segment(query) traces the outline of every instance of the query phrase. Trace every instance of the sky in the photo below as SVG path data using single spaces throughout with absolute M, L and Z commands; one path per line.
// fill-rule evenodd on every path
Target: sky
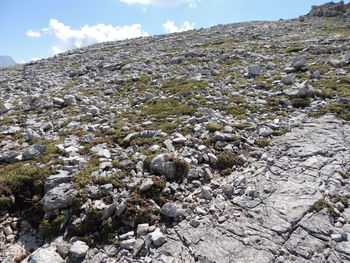
M 0 0 L 0 55 L 9 55 L 20 63 L 28 62 L 32 60 L 49 57 L 68 50 L 96 43 L 126 39 L 136 37 L 171 33 L 194 29 L 205 28 L 220 24 L 249 21 L 286 19 L 298 17 L 309 12 L 312 5 L 319 5 L 330 1 L 328 0 Z

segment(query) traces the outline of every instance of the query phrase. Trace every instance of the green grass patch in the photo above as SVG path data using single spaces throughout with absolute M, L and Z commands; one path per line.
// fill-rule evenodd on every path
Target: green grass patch
M 77 189 L 81 189 L 85 187 L 86 185 L 91 184 L 93 183 L 93 179 L 91 175 L 91 173 L 99 169 L 99 159 L 97 158 L 92 158 L 86 165 L 84 169 L 79 172 L 73 179 L 73 186 Z
M 294 53 L 302 51 L 304 48 L 302 47 L 291 47 L 286 49 L 285 48 L 285 53 Z
M 318 117 L 329 113 L 334 114 L 339 118 L 348 121 L 350 121 L 350 103 L 332 103 L 327 105 L 322 108 L 317 112 L 310 113 L 309 116 L 316 117 Z
M 223 152 L 217 156 L 217 160 L 214 165 L 215 167 L 216 168 L 220 170 L 224 170 L 228 168 L 232 168 L 234 166 L 239 164 L 239 160 L 237 154 L 231 151 L 225 151 Z
M 223 126 L 216 124 L 209 124 L 205 127 L 207 131 L 208 129 L 208 131 L 213 133 L 214 132 L 223 130 L 224 128 Z
M 309 106 L 310 104 L 310 99 L 308 98 L 294 98 L 296 99 L 292 99 L 292 106 L 295 108 L 304 108 Z
M 192 92 L 199 91 L 207 87 L 209 83 L 205 82 L 201 82 L 191 81 L 186 79 L 180 78 L 182 79 L 173 79 L 167 80 L 162 83 L 162 90 L 163 90 L 168 94 L 174 95 L 178 95 L 181 93 Z
M 165 99 L 156 102 L 153 104 L 148 105 L 144 107 L 140 113 L 141 116 L 150 117 L 161 119 L 162 118 L 166 118 L 172 116 L 176 116 L 193 115 L 196 111 L 196 107 L 189 105 L 185 104 L 181 104 L 178 99 Z
M 256 140 L 255 143 L 258 147 L 263 148 L 267 147 L 268 145 L 269 147 L 269 143 L 270 143 L 268 139 L 262 138 L 260 138 Z

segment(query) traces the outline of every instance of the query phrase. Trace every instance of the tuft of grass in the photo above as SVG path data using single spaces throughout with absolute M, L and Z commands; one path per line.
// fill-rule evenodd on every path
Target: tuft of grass
M 216 124 L 207 124 L 209 125 L 205 125 L 207 126 L 205 127 L 208 131 L 213 133 L 214 132 L 223 130 L 224 128 L 223 126 Z
M 339 196 L 335 197 L 333 201 L 334 203 L 341 202 L 346 208 L 349 207 L 349 201 L 347 197 L 343 196 Z
M 91 175 L 92 172 L 98 170 L 99 166 L 99 160 L 96 156 L 95 158 L 92 158 L 87 164 L 84 169 L 79 172 L 73 179 L 73 184 L 74 188 L 79 189 L 81 189 L 85 187 L 86 185 L 91 184 L 93 183 L 93 179 Z
M 176 172 L 175 176 L 175 180 L 180 181 L 189 173 L 190 168 L 190 164 L 184 160 L 183 160 L 179 158 L 174 157 L 170 160 L 175 164 Z
M 126 186 L 126 183 L 122 181 L 127 175 L 124 173 L 116 173 L 116 174 L 109 176 L 101 176 L 93 179 L 94 184 L 103 185 L 107 184 L 111 184 L 114 186 L 112 187 L 121 188 Z
M 89 207 L 86 212 L 86 216 L 85 216 L 83 221 L 79 224 L 71 224 L 68 231 L 69 235 L 74 236 L 85 237 L 83 238 L 91 237 L 94 232 L 98 231 L 101 225 L 101 212 L 96 209 L 97 208 Z M 95 243 L 96 240 L 93 238 L 89 238 L 90 242 L 88 243 Z
M 234 165 L 238 165 L 239 163 L 239 161 L 238 157 L 234 152 L 230 151 L 224 151 L 219 155 L 217 156 L 217 160 L 214 165 L 215 165 L 216 168 L 220 170 L 224 170 L 228 168 L 232 168 Z
M 61 231 L 61 225 L 65 219 L 65 216 L 61 215 L 62 216 L 54 216 L 54 218 L 50 219 L 51 220 L 47 219 L 42 220 L 39 226 L 39 230 L 42 235 L 45 239 L 47 238 L 51 238 L 55 237 L 59 235 Z
M 341 175 L 343 179 L 350 179 L 350 173 L 348 172 L 349 173 L 344 172 L 340 172 L 340 176 Z
M 163 90 L 168 94 L 174 95 L 178 95 L 182 93 L 187 93 L 195 91 L 199 91 L 207 87 L 209 83 L 205 82 L 196 82 L 181 78 L 182 79 L 171 79 L 167 80 L 162 83 L 162 90 Z
M 350 120 L 350 103 L 333 103 L 329 104 L 320 109 L 318 112 L 310 113 L 310 116 L 314 116 L 316 117 L 330 113 L 334 114 L 339 118 L 348 121 Z
M 150 171 L 150 166 L 153 158 L 156 157 L 156 154 L 150 154 L 152 155 L 148 155 L 143 161 L 143 169 L 147 171 Z
M 234 96 L 229 98 L 229 102 L 233 103 L 240 104 L 246 103 L 246 101 L 244 97 L 242 96 Z
M 13 203 L 11 198 L 9 197 L 0 197 L 0 211 L 3 210 L 5 210 L 10 209 Z
M 292 106 L 295 108 L 304 108 L 310 105 L 310 99 L 308 98 L 296 98 L 292 100 Z
M 151 225 L 155 224 L 159 218 L 159 212 L 155 211 L 153 204 L 148 200 L 150 199 L 143 196 L 137 191 L 136 191 L 131 194 L 127 200 L 127 208 L 122 217 L 128 221 L 131 222 L 135 222 L 136 224 L 147 223 Z
M 250 124 L 246 123 L 242 123 L 238 124 L 234 124 L 231 126 L 237 129 L 242 130 L 248 128 L 252 127 L 251 126 Z
M 255 143 L 258 147 L 263 148 L 267 147 L 268 145 L 269 147 L 269 143 L 270 143 L 268 139 L 262 138 L 260 138 L 256 140 Z
M 196 112 L 196 108 L 194 106 L 185 104 L 180 104 L 179 100 L 175 99 L 165 99 L 156 102 L 145 107 L 143 109 L 140 113 L 141 116 L 146 116 L 155 118 L 159 119 L 166 118 L 172 116 L 177 116 L 192 115 Z
M 5 197 L 1 202 L 4 207 L 17 209 L 22 208 L 35 203 L 34 197 L 37 196 L 40 198 L 44 195 L 44 185 L 47 177 L 53 173 L 57 168 L 50 163 L 39 165 L 38 161 L 33 160 L 31 161 L 14 163 L 0 166 L 0 195 Z M 15 196 L 15 204 L 9 203 L 7 197 L 11 195 Z M 10 205 L 11 204 L 11 207 L 7 207 Z
M 323 98 L 333 98 L 335 96 L 335 92 L 334 90 L 330 88 L 325 88 L 327 89 L 322 89 L 321 91 L 317 91 L 316 90 L 315 95 L 320 97 Z
M 166 122 L 161 124 L 157 127 L 160 129 L 164 132 L 171 134 L 171 133 L 175 132 L 179 124 L 178 122 Z
M 221 171 L 220 172 L 221 175 L 223 176 L 227 176 L 231 174 L 232 173 L 232 169 L 231 168 L 227 168 Z
M 323 198 L 322 200 L 320 200 L 316 201 L 313 205 L 313 210 L 317 212 L 319 212 L 324 209 L 330 212 L 331 215 L 335 215 L 334 207 L 326 202 Z
M 275 136 L 281 136 L 287 133 L 288 132 L 290 131 L 286 129 L 280 129 L 282 130 L 277 130 L 273 131 L 272 135 Z
M 302 47 L 292 47 L 288 48 L 284 51 L 287 53 L 293 53 L 302 51 L 304 48 Z

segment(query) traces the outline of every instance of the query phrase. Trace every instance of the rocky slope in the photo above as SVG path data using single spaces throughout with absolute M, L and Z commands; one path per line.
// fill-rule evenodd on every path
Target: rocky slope
M 287 21 L 239 23 L 180 33 L 100 44 L 70 51 L 51 58 L 16 66 L 0 69 L 0 259 L 3 263 L 16 262 L 278 262 L 350 262 L 350 239 L 347 235 L 350 229 L 349 187 L 350 173 L 350 74 L 350 30 L 347 17 L 342 11 L 331 16 L 314 14 Z

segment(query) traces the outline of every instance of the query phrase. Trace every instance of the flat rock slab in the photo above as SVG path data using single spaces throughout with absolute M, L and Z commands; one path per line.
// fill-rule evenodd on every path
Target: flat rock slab
M 327 262 L 328 257 L 333 262 L 344 262 L 349 259 L 350 249 L 347 240 L 337 243 L 330 238 L 331 234 L 340 231 L 339 226 L 335 226 L 336 218 L 324 209 L 318 212 L 314 211 L 314 203 L 327 197 L 331 198 L 333 186 L 337 186 L 337 195 L 350 196 L 348 184 L 341 183 L 335 173 L 349 170 L 350 158 L 350 127 L 332 116 L 325 116 L 318 119 L 306 119 L 288 133 L 276 139 L 274 145 L 267 154 L 274 160 L 273 164 L 264 166 L 251 176 L 247 178 L 247 185 L 251 185 L 257 191 L 254 197 L 243 195 L 233 198 L 232 202 L 225 202 L 226 206 L 224 213 L 229 216 L 228 220 L 221 224 L 212 224 L 213 220 L 207 220 L 195 227 L 191 226 L 190 222 L 184 221 L 174 228 L 174 234 L 167 235 L 169 242 L 156 250 L 163 257 L 176 257 L 180 255 L 185 256 L 184 262 L 257 262 L 261 263 L 284 262 Z M 347 220 L 342 228 L 348 229 L 349 225 Z M 343 215 L 349 214 L 346 208 Z M 239 210 L 239 215 L 235 216 Z

